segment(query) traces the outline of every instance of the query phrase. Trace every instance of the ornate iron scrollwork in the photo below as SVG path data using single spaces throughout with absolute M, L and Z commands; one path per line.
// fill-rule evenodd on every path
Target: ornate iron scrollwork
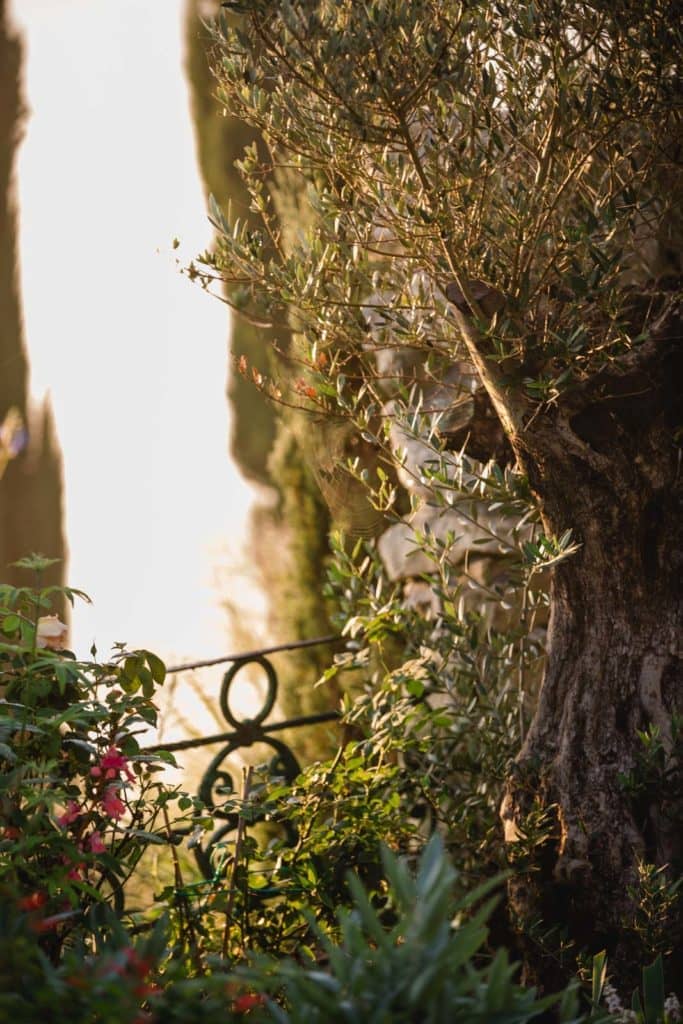
M 205 771 L 197 793 L 215 821 L 220 823 L 206 843 L 193 846 L 194 856 L 205 879 L 214 880 L 220 867 L 214 862 L 216 848 L 238 827 L 239 813 L 233 806 L 225 807 L 240 795 L 240 787 L 236 783 L 237 774 L 241 772 L 243 762 L 233 756 L 239 751 L 261 744 L 271 749 L 273 753 L 267 764 L 269 777 L 281 777 L 289 784 L 301 771 L 297 758 L 287 743 L 275 737 L 273 733 L 336 720 L 340 712 L 331 711 L 270 723 L 269 716 L 276 706 L 278 693 L 278 677 L 274 667 L 266 655 L 279 651 L 332 643 L 337 637 L 329 636 L 204 662 L 170 668 L 169 673 L 191 668 L 198 668 L 223 662 L 232 662 L 223 677 L 219 697 L 220 712 L 231 730 L 219 734 L 146 748 L 174 751 L 192 749 L 207 745 L 222 744 Z M 263 670 L 266 680 L 266 690 L 260 709 L 249 718 L 241 718 L 230 704 L 231 690 L 240 671 L 254 663 Z M 296 837 L 288 832 L 286 840 L 294 843 Z M 256 812 L 249 823 L 263 819 Z M 257 899 L 260 893 L 255 889 L 254 895 Z
M 214 818 L 224 822 L 216 829 L 205 846 L 197 845 L 194 849 L 196 860 L 205 878 L 213 878 L 215 867 L 212 863 L 214 850 L 223 839 L 237 828 L 238 816 L 236 810 L 226 811 L 221 808 L 226 801 L 238 794 L 233 773 L 237 766 L 230 766 L 227 760 L 239 750 L 248 748 L 256 744 L 264 744 L 275 752 L 268 764 L 268 773 L 271 777 L 280 776 L 291 783 L 300 772 L 300 765 L 295 755 L 286 743 L 269 735 L 265 722 L 275 706 L 278 688 L 277 674 L 271 662 L 262 655 L 254 655 L 236 661 L 224 675 L 220 691 L 219 704 L 223 717 L 234 729 L 234 733 L 213 758 L 204 774 L 197 793 Z M 241 719 L 232 708 L 230 702 L 230 690 L 239 672 L 247 666 L 258 664 L 266 675 L 267 687 L 262 705 L 256 714 L 249 718 Z M 251 823 L 261 819 L 257 813 Z

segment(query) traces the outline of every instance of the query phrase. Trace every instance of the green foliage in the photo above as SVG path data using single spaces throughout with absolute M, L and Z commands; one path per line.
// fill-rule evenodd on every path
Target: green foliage
M 118 650 L 110 662 L 79 662 L 62 646 L 61 624 L 41 615 L 60 594 L 52 588 L 3 588 L 1 614 L 7 640 L 2 652 L 2 680 L 8 698 L 0 703 L 0 803 L 3 829 L 0 841 L 0 1015 L 21 1024 L 68 1019 L 76 1024 L 117 1024 L 121 1021 L 213 1024 L 241 1020 L 288 1022 L 341 1021 L 526 1022 L 552 1009 L 558 1022 L 605 1021 L 599 1002 L 607 991 L 603 959 L 595 967 L 592 1016 L 582 1015 L 578 986 L 545 998 L 520 985 L 506 949 L 491 942 L 502 880 L 492 856 L 475 871 L 474 860 L 486 850 L 486 822 L 493 809 L 484 782 L 493 753 L 485 734 L 497 702 L 443 707 L 428 704 L 436 679 L 426 662 L 388 671 L 383 683 L 348 715 L 357 728 L 365 719 L 366 737 L 341 748 L 332 762 L 310 765 L 290 787 L 267 775 L 240 798 L 229 797 L 219 811 L 241 818 L 236 839 L 225 838 L 214 847 L 215 875 L 207 882 L 186 881 L 176 846 L 184 832 L 207 825 L 197 801 L 165 785 L 158 775 L 171 755 L 146 753 L 137 737 L 157 719 L 152 690 L 164 680 L 165 666 L 151 652 Z M 144 850 L 153 845 L 171 852 L 175 878 L 148 907 L 127 912 L 123 899 Z M 337 582 L 345 578 L 379 650 L 408 625 L 398 616 L 391 629 L 375 625 L 365 583 L 374 570 L 340 554 Z M 660 958 L 643 974 L 643 1023 L 674 1020 L 660 1014 L 664 989 Z M 435 798 L 444 780 L 432 752 L 455 759 L 449 769 L 471 801 L 464 810 Z M 488 760 L 479 784 L 472 764 L 454 757 L 476 714 L 482 723 L 480 749 L 466 755 Z M 442 825 L 464 869 L 456 872 L 436 825 Z M 346 657 L 365 659 L 362 643 Z
M 262 984 L 265 972 L 273 989 L 283 987 L 287 1009 L 272 1008 L 272 1020 L 296 1024 L 312 1022 L 406 1022 L 420 1021 L 516 1024 L 537 1018 L 543 1010 L 558 1001 L 553 997 L 538 1001 L 534 990 L 523 991 L 513 979 L 517 969 L 503 951 L 477 965 L 476 958 L 486 939 L 485 923 L 493 905 L 490 899 L 472 914 L 469 908 L 481 901 L 501 880 L 495 879 L 460 901 L 452 900 L 454 872 L 444 854 L 443 845 L 435 835 L 424 850 L 414 878 L 404 863 L 384 849 L 382 858 L 388 889 L 384 907 L 378 912 L 355 877 L 349 880 L 354 900 L 353 908 L 339 913 L 340 942 L 333 942 L 320 931 L 317 935 L 330 967 L 324 972 L 317 963 L 259 960 L 255 969 L 243 972 L 250 981 Z M 395 920 L 392 926 L 386 927 L 387 913 Z
M 228 965 L 214 960 L 211 971 L 188 976 L 169 955 L 167 924 L 161 920 L 147 938 L 133 942 L 111 917 L 92 922 L 89 944 L 68 947 L 59 963 L 53 965 L 40 953 L 26 920 L 5 915 L 0 918 L 0 945 L 3 951 L 0 992 L 0 1008 L 21 1024 L 40 1019 L 57 1022 L 65 1017 L 77 1024 L 93 1021 L 110 1024 L 125 1020 L 157 1020 L 207 1024 L 237 1020 L 249 1009 L 252 1020 L 285 1022 L 416 1021 L 518 1024 L 538 1018 L 544 1009 L 558 1003 L 557 996 L 539 1000 L 533 990 L 524 990 L 513 980 L 516 970 L 502 950 L 494 957 L 478 957 L 486 938 L 486 921 L 496 897 L 485 899 L 500 882 L 498 878 L 456 902 L 452 896 L 454 872 L 436 836 L 425 849 L 414 877 L 403 862 L 384 849 L 382 858 L 386 880 L 384 906 L 378 911 L 355 876 L 348 879 L 354 906 L 338 915 L 340 940 L 333 940 L 314 925 L 320 960 L 316 962 L 304 952 L 298 961 L 251 956 L 250 963 L 227 971 Z M 560 1021 L 578 1020 L 570 1011 L 575 997 L 564 995 Z
M 487 355 L 536 400 L 545 403 L 616 354 L 643 341 L 663 308 L 658 298 L 643 317 L 623 295 L 637 276 L 662 277 L 668 268 L 656 248 L 680 228 L 663 184 L 673 170 L 676 107 L 675 80 L 681 36 L 670 4 L 653 0 L 642 13 L 624 2 L 603 10 L 579 1 L 564 6 L 561 15 L 548 3 L 518 11 L 515 5 L 449 2 L 336 4 L 325 0 L 277 4 L 255 0 L 236 25 L 222 16 L 215 33 L 220 98 L 229 111 L 258 130 L 269 148 L 268 157 L 249 149 L 239 166 L 262 224 L 257 230 L 211 206 L 221 246 L 205 265 L 240 290 L 240 306 L 264 318 L 293 317 L 312 345 L 329 354 L 333 377 L 367 350 L 367 329 L 359 309 L 371 303 L 380 322 L 371 344 L 462 352 L 457 319 L 448 312 L 447 285 L 453 282 L 487 339 Z M 314 218 L 293 249 L 283 246 L 263 177 L 281 164 L 299 176 Z M 475 286 L 485 281 L 502 299 L 493 315 Z M 313 383 L 325 405 L 327 373 L 313 373 Z
M 672 881 L 668 865 L 659 867 L 641 862 L 639 866 L 639 876 L 637 885 L 632 892 L 635 909 L 634 919 L 632 923 L 633 931 L 639 936 L 643 948 L 651 955 L 659 954 L 667 956 L 674 952 L 676 937 L 675 921 L 680 910 L 680 892 L 683 882 L 680 877 Z
M 199 812 L 193 799 L 184 812 L 173 806 L 179 793 L 165 784 L 161 776 L 166 765 L 174 763 L 171 755 L 142 751 L 137 736 L 156 723 L 157 713 L 152 698 L 166 671 L 160 659 L 149 651 L 118 650 L 111 662 L 78 662 L 64 646 L 64 628 L 55 616 L 45 616 L 53 599 L 86 597 L 71 587 L 0 587 L 0 622 L 4 638 L 0 646 L 0 680 L 5 698 L 0 703 L 0 808 L 3 830 L 0 836 L 0 886 L 16 907 L 28 913 L 41 947 L 51 959 L 59 959 L 60 951 L 89 932 L 88 916 L 96 906 L 122 907 L 124 888 L 145 849 L 151 845 L 167 846 L 172 841 L 171 820 L 176 828 L 188 825 Z M 47 562 L 35 556 L 20 565 L 40 575 Z
M 362 667 L 367 675 L 367 690 L 346 704 L 347 719 L 366 733 L 363 749 L 380 759 L 396 763 L 396 785 L 406 809 L 443 828 L 465 877 L 477 879 L 501 867 L 498 811 L 503 781 L 519 747 L 529 711 L 526 704 L 528 680 L 542 653 L 539 643 L 514 626 L 495 630 L 484 613 L 467 608 L 468 580 L 455 587 L 447 578 L 434 584 L 443 597 L 442 613 L 429 618 L 403 602 L 397 589 L 388 583 L 374 548 L 359 541 L 351 553 L 337 545 L 337 558 L 330 570 L 330 592 L 338 599 L 340 622 L 351 641 L 327 674 Z M 489 608 L 505 600 L 505 593 L 489 588 Z
M 331 761 L 309 767 L 291 786 L 265 780 L 218 809 L 239 814 L 238 831 L 215 844 L 213 879 L 186 883 L 176 855 L 173 879 L 156 904 L 168 913 L 155 929 L 148 914 L 132 918 L 135 942 L 119 928 L 120 894 L 146 846 L 174 847 L 172 828 L 201 824 L 201 809 L 188 797 L 169 818 L 174 794 L 158 781 L 159 762 L 139 747 L 138 733 L 156 720 L 153 695 L 164 667 L 149 651 L 119 651 L 109 664 L 83 663 L 37 643 L 52 593 L 42 588 L 3 589 L 2 809 L 7 824 L 0 847 L 0 882 L 7 893 L 4 944 L 11 969 L 0 997 L 17 1020 L 49 1015 L 50 998 L 75 1021 L 127 1018 L 212 1022 L 249 1013 L 254 1021 L 527 1021 L 554 1007 L 561 1021 L 608 1019 L 599 1004 L 609 994 L 605 956 L 594 961 L 591 1008 L 584 1017 L 577 986 L 545 1001 L 520 986 L 506 950 L 506 916 L 488 895 L 500 880 L 499 807 L 502 783 L 525 736 L 542 656 L 546 569 L 575 551 L 570 532 L 542 535 L 528 480 L 517 469 L 467 453 L 461 429 L 476 421 L 474 371 L 513 426 L 546 413 L 575 385 L 647 340 L 673 300 L 660 252 L 678 225 L 662 184 L 675 177 L 671 157 L 676 28 L 665 3 L 566 6 L 493 4 L 395 0 L 365 3 L 255 0 L 220 18 L 214 34 L 222 102 L 260 134 L 265 147 L 249 146 L 238 166 L 249 194 L 249 220 L 210 204 L 219 245 L 188 272 L 207 287 L 219 276 L 233 305 L 255 321 L 289 325 L 303 341 L 289 352 L 306 374 L 281 385 L 253 371 L 255 384 L 285 402 L 343 428 L 318 474 L 341 505 L 351 482 L 364 486 L 373 509 L 397 527 L 426 504 L 434 515 L 413 530 L 414 547 L 424 560 L 411 583 L 426 583 L 431 603 L 425 612 L 384 568 L 373 542 L 336 540 L 326 597 L 337 607 L 347 646 L 322 679 L 327 686 L 348 670 L 366 679 L 358 700 L 345 699 L 345 723 L 355 739 Z M 660 785 L 668 767 L 655 734 L 647 734 L 640 771 L 624 781 L 638 803 Z M 642 902 L 651 950 L 667 952 L 651 921 L 675 896 L 652 869 L 643 868 Z M 665 1015 L 662 960 L 644 971 L 642 1000 L 631 1011 L 649 1024 Z M 517 848 L 520 862 L 548 841 L 557 823 L 539 802 Z M 300 218 L 280 219 L 287 189 Z M 452 372 L 448 402 L 434 390 Z
M 651 806 L 656 805 L 673 830 L 676 830 L 678 809 L 683 795 L 683 781 L 679 765 L 683 747 L 683 718 L 674 713 L 671 718 L 671 740 L 663 738 L 659 727 L 652 725 L 637 734 L 639 742 L 636 753 L 634 766 L 629 773 L 624 773 L 619 777 L 623 787 L 631 797 L 635 814 L 641 819 L 650 812 Z
M 611 1021 L 620 1024 L 674 1024 L 681 1019 L 681 1008 L 676 996 L 671 994 L 665 998 L 665 983 L 662 957 L 658 956 L 650 965 L 643 967 L 641 988 L 632 993 L 630 1008 L 625 1008 L 617 992 L 608 980 L 607 960 L 604 951 L 593 958 L 591 983 L 592 995 L 592 1011 L 588 1019 L 593 1024 L 606 1024 Z M 600 1008 L 601 1001 L 606 1005 L 606 1011 Z

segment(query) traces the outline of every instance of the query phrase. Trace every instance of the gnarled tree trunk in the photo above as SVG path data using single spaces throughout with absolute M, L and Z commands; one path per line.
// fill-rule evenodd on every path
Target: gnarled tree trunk
M 552 583 L 547 666 L 535 717 L 507 789 L 502 811 L 507 839 L 523 845 L 533 811 L 546 810 L 552 826 L 548 840 L 540 845 L 532 873 L 517 877 L 511 885 L 511 907 L 526 923 L 540 916 L 546 929 L 554 923 L 566 928 L 576 950 L 608 950 L 611 977 L 626 989 L 636 983 L 635 968 L 648 957 L 631 925 L 636 911 L 640 863 L 680 865 L 683 838 L 680 781 L 672 732 L 672 715 L 683 708 L 683 466 L 681 462 L 682 355 L 678 327 L 668 333 L 672 340 L 647 343 L 637 356 L 638 363 L 611 377 L 606 371 L 533 422 L 514 443 L 541 506 L 546 534 L 558 535 L 571 525 L 580 550 L 555 566 Z M 551 988 L 562 976 L 538 946 L 528 942 L 525 949 L 527 979 Z M 647 769 L 640 732 L 656 728 L 663 748 Z M 671 948 L 683 948 L 680 919 L 660 923 L 669 935 Z

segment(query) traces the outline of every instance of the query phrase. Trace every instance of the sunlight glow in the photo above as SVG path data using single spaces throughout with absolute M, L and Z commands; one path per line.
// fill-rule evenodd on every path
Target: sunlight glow
M 218 560 L 224 572 L 243 555 L 249 509 L 257 497 L 228 456 L 229 421 L 225 393 L 228 322 L 225 307 L 180 276 L 175 260 L 187 261 L 211 241 L 197 164 L 183 63 L 182 0 L 15 0 L 14 19 L 23 31 L 28 52 L 25 93 L 31 112 L 18 162 L 21 276 L 32 393 L 37 399 L 49 390 L 64 460 L 69 583 L 90 592 L 96 604 L 75 609 L 71 644 L 84 657 L 94 639 L 102 656 L 116 640 L 149 647 L 168 659 L 210 657 L 229 648 L 226 620 L 212 579 Z M 240 598 L 248 615 L 260 616 L 260 598 L 253 585 L 240 576 Z M 174 235 L 182 241 L 177 254 L 171 249 Z

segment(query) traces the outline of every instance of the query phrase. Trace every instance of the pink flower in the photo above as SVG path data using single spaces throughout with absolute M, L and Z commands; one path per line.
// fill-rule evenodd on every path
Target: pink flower
M 85 863 L 79 863 L 74 865 L 67 871 L 67 878 L 73 881 L 83 881 L 83 871 L 85 867 Z M 92 851 L 95 852 L 102 852 L 100 851 Z
M 56 819 L 57 823 L 60 827 L 65 828 L 77 820 L 81 812 L 80 805 L 74 800 L 69 800 L 65 812 Z
M 102 840 L 100 832 L 98 830 L 94 830 L 87 839 L 88 849 L 94 854 L 98 854 L 106 852 L 106 847 Z
M 126 811 L 125 805 L 118 795 L 115 786 L 108 786 L 105 792 L 101 799 L 101 804 L 104 811 L 109 817 L 118 820 Z
M 96 778 L 103 777 L 106 779 L 115 779 L 119 778 L 121 772 L 125 773 L 127 779 L 131 782 L 135 781 L 135 777 L 130 768 L 128 760 L 115 746 L 111 746 L 100 760 L 100 764 L 91 768 L 90 771 L 91 776 Z

